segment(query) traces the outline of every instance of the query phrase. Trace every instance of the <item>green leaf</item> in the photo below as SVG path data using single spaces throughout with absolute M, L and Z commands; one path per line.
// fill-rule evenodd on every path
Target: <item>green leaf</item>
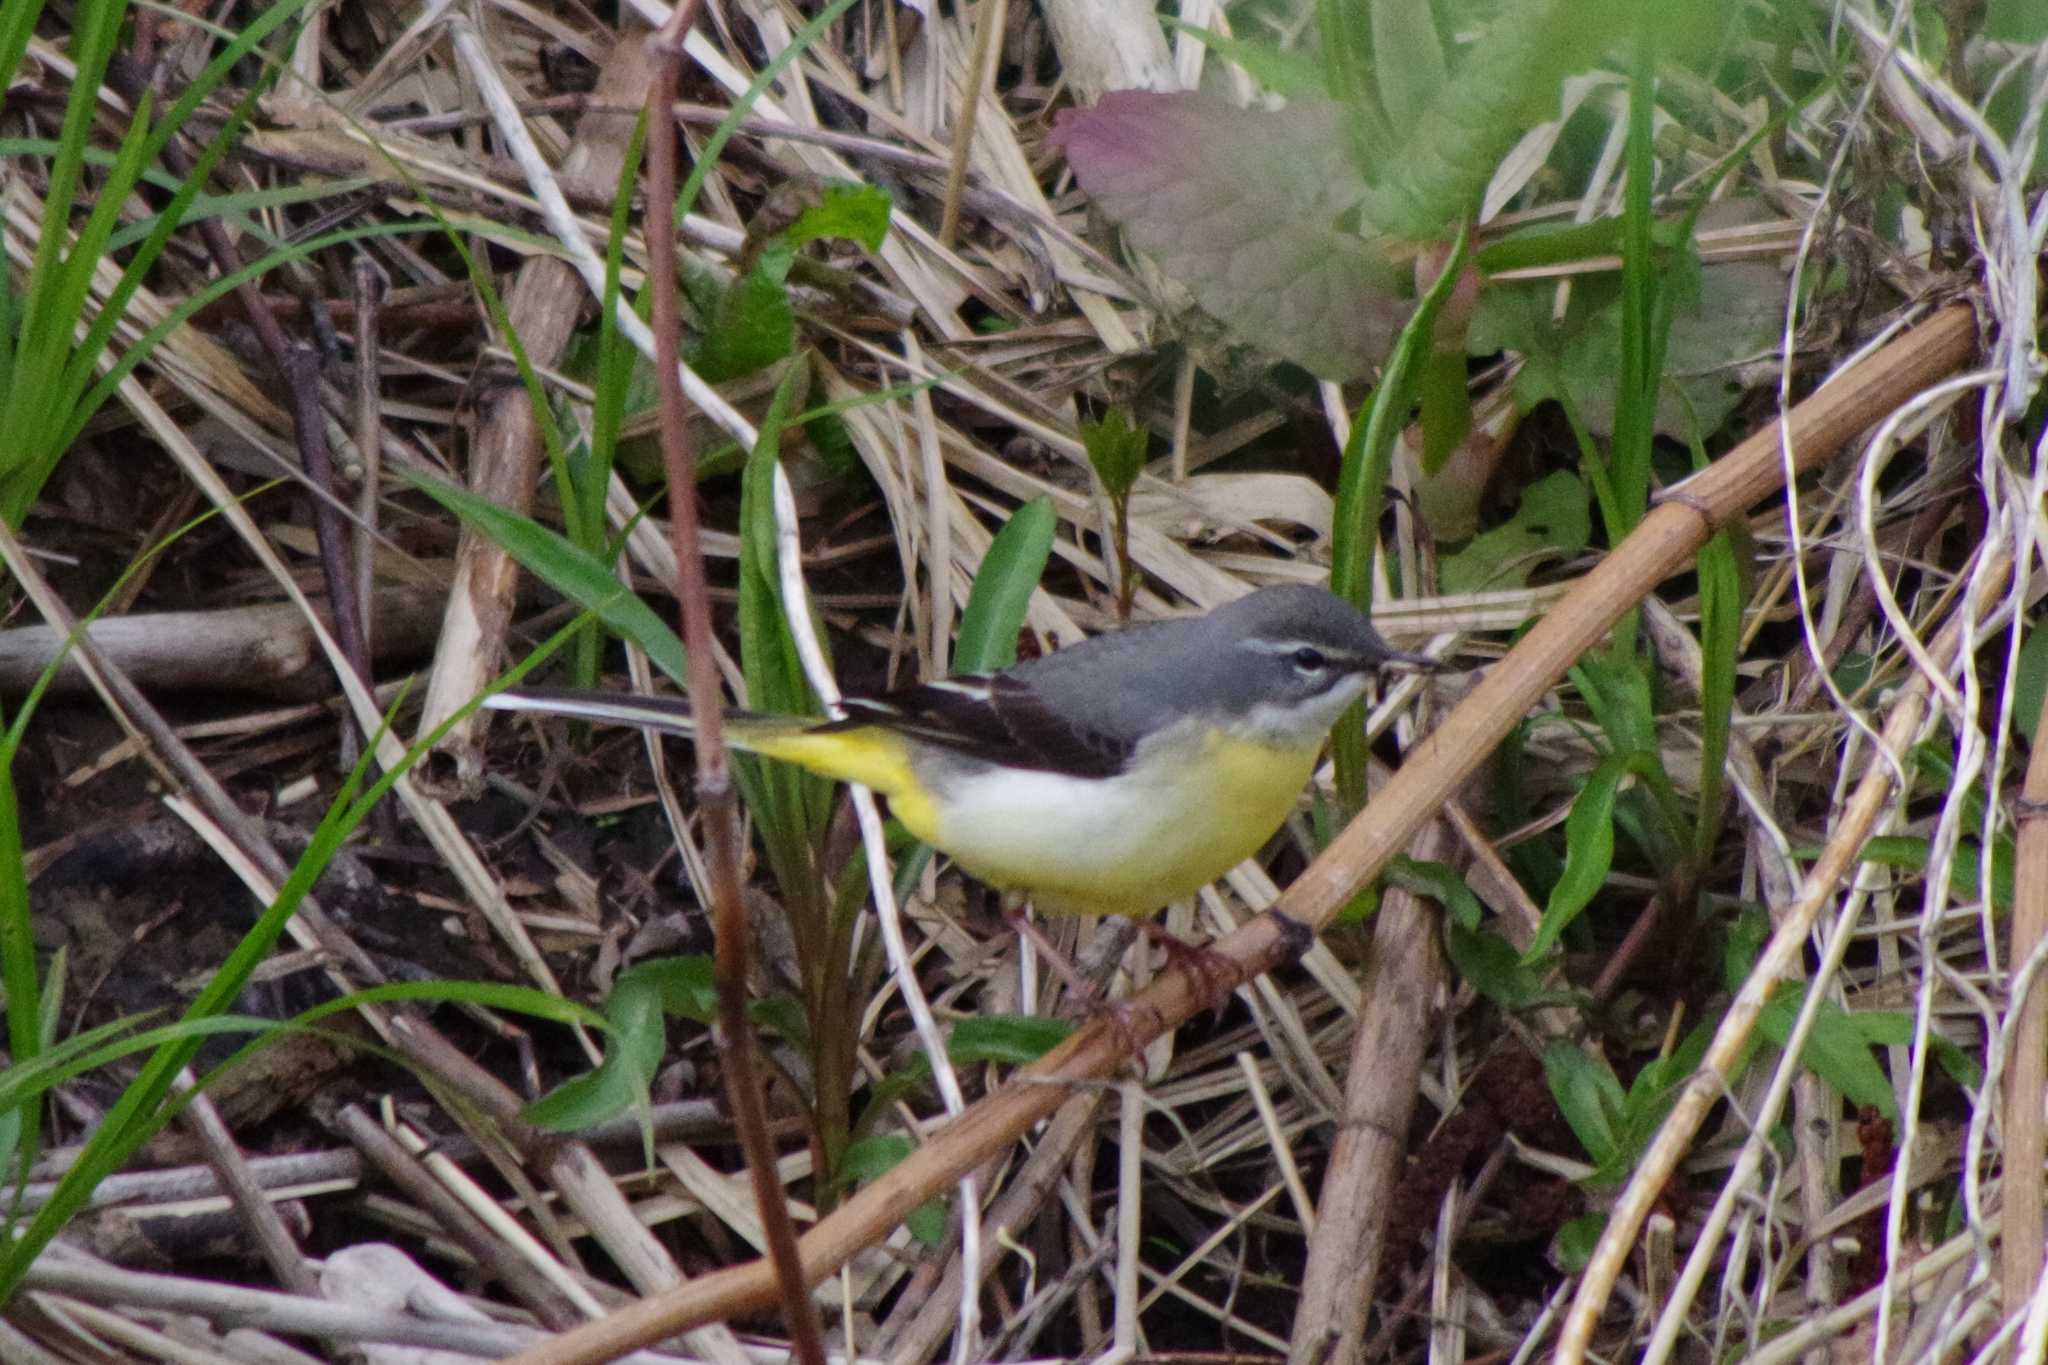
M 1384 3 L 1368 3 L 1374 61 L 1373 68 L 1381 105 L 1395 136 L 1405 136 L 1442 91 L 1449 78 L 1448 65 L 1431 6 L 1425 3 Z
M 653 989 L 666 1016 L 691 1020 L 709 1026 L 716 1021 L 718 1005 L 714 963 L 711 957 L 702 954 L 645 960 L 620 973 L 615 983 L 615 990 L 629 985 L 636 989 Z
M 1149 432 L 1132 424 L 1124 409 L 1111 406 L 1100 420 L 1083 419 L 1079 424 L 1079 432 L 1090 463 L 1111 499 L 1118 500 L 1126 498 L 1143 469 L 1150 440 Z
M 962 1019 L 955 1024 L 948 1038 L 947 1052 L 950 1059 L 959 1064 L 997 1063 L 1007 1065 L 1022 1065 L 1038 1060 L 1072 1033 L 1074 1027 L 1066 1021 L 1039 1015 L 997 1015 L 985 1014 Z
M 1188 288 L 1203 309 L 1237 337 L 1333 381 L 1363 377 L 1378 363 L 1410 306 L 1404 300 L 1412 270 L 1359 222 L 1359 203 L 1367 189 L 1346 143 L 1362 117 L 1357 107 L 1323 99 L 1297 98 L 1280 110 L 1242 109 L 1224 99 L 1194 92 L 1109 91 L 1088 111 L 1063 111 L 1054 132 L 1080 185 L 1132 243 Z
M 1915 1023 L 1913 1016 L 1905 1011 L 1854 1011 L 1849 1016 L 1850 1021 L 1868 1042 L 1876 1046 L 1905 1047 L 1912 1045 Z M 1928 1041 L 1938 1063 L 1959 1085 L 1974 1091 L 1983 1084 L 1983 1069 L 1972 1056 L 1938 1031 L 1930 1030 Z
M 809 1051 L 811 1036 L 809 1021 L 802 1000 L 787 992 L 779 992 L 749 1002 L 748 1016 L 760 1034 L 778 1036 L 800 1050 Z
M 1026 620 L 1031 594 L 1037 589 L 1050 555 L 1058 520 L 1049 497 L 1041 497 L 1019 507 L 993 538 L 977 572 L 962 615 L 952 657 L 954 670 L 965 673 L 986 673 L 1004 669 L 1016 661 L 1018 636 Z
M 778 242 L 763 250 L 750 271 L 721 295 L 701 341 L 690 355 L 691 367 L 713 385 L 760 371 L 793 354 L 796 334 L 795 313 L 788 296 L 786 279 L 795 259 L 795 247 Z
M 702 955 L 644 961 L 618 974 L 603 1010 L 608 1026 L 604 1061 L 591 1072 L 564 1083 L 525 1109 L 527 1120 L 551 1131 L 574 1131 L 611 1118 L 647 1101 L 648 1090 L 666 1052 L 666 1022 L 669 1017 L 684 1017 L 709 1025 L 717 1014 L 712 960 Z
M 1431 354 L 1437 317 L 1463 274 L 1468 240 L 1461 227 L 1439 273 L 1399 333 L 1379 382 L 1355 419 L 1344 452 L 1333 519 L 1330 590 L 1369 615 L 1372 608 L 1372 565 L 1394 444 L 1414 402 Z M 1332 744 L 1339 798 L 1348 813 L 1362 808 L 1366 793 L 1366 755 L 1361 703 L 1335 726 Z
M 879 251 L 889 231 L 892 202 L 889 194 L 881 188 L 863 183 L 827 185 L 820 202 L 805 208 L 783 236 L 791 246 L 801 246 L 811 241 L 831 238 L 856 241 L 870 252 Z
M 1221 34 L 1166 14 L 1159 19 L 1170 31 L 1192 37 L 1224 59 L 1243 68 L 1266 91 L 1289 98 L 1331 95 L 1321 59 L 1298 48 L 1281 48 L 1270 44 Z
M 1840 1006 L 1824 999 L 1819 1005 L 1803 1051 L 1798 1060 L 1853 1104 L 1876 1108 L 1889 1119 L 1897 1116 L 1892 1084 L 1873 1056 L 1869 1039 Z M 1806 995 L 1806 986 L 1788 983 L 1773 996 L 1758 1017 L 1758 1032 L 1782 1049 L 1787 1046 Z
M 738 617 L 741 661 L 749 707 L 772 714 L 812 715 L 819 711 L 788 628 L 778 569 L 773 490 L 781 439 L 804 367 L 793 363 L 782 377 L 742 475 Z M 830 817 L 835 785 L 792 764 L 772 763 L 736 753 L 732 768 L 792 915 L 805 923 L 823 915 L 825 891 L 816 867 L 815 844 Z
M 1386 880 L 1412 893 L 1437 900 L 1450 914 L 1452 922 L 1468 929 L 1477 929 L 1483 916 L 1483 907 L 1465 880 L 1446 863 L 1397 855 L 1390 865 Z
M 842 1157 L 840 1172 L 848 1181 L 865 1183 L 884 1175 L 910 1156 L 914 1149 L 911 1139 L 903 1134 L 890 1133 L 871 1136 L 850 1144 Z
M 1523 587 L 1531 573 L 1543 564 L 1579 554 L 1590 541 L 1591 523 L 1585 486 L 1575 474 L 1559 469 L 1525 488 L 1516 512 L 1507 523 L 1474 537 L 1465 547 L 1444 558 L 1440 572 L 1442 591 L 1453 594 Z
M 888 1173 L 909 1156 L 914 1149 L 909 1138 L 900 1134 L 880 1134 L 861 1139 L 849 1145 L 842 1158 L 840 1171 L 848 1181 L 866 1184 Z M 905 1227 L 926 1246 L 935 1246 L 943 1239 L 947 1209 L 943 1200 L 933 1199 L 921 1205 L 906 1218 Z
M 1569 1126 L 1596 1165 L 1605 1166 L 1623 1154 L 1616 1130 L 1625 1108 L 1625 1094 L 1608 1064 L 1569 1042 L 1557 1041 L 1545 1048 L 1543 1061 L 1549 1088 Z
M 1547 956 L 1565 930 L 1603 886 L 1613 861 L 1615 803 L 1623 780 L 1639 764 L 1639 755 L 1613 754 L 1598 764 L 1575 800 L 1566 824 L 1567 859 L 1562 877 L 1552 891 L 1533 942 L 1523 955 L 1524 962 L 1532 964 Z
M 649 606 L 613 575 L 609 564 L 526 517 L 432 477 L 407 469 L 400 470 L 415 486 L 474 525 L 523 566 L 559 592 L 600 619 L 606 627 L 643 650 L 652 662 L 679 685 L 687 685 L 687 669 L 682 642 Z
M 1435 240 L 1472 211 L 1502 158 L 1531 125 L 1557 117 L 1563 78 L 1592 64 L 1624 31 L 1636 0 L 1533 0 L 1500 8 L 1452 75 L 1421 108 L 1403 114 L 1388 107 L 1388 115 L 1400 118 L 1405 135 L 1379 149 L 1369 172 L 1368 218 L 1390 235 L 1413 241 Z M 1376 62 L 1376 75 L 1384 82 L 1388 71 Z
M 1453 922 L 1446 925 L 1445 938 L 1446 951 L 1459 976 L 1487 998 L 1506 1010 L 1517 1011 L 1530 1007 L 1543 993 L 1541 971 L 1523 962 L 1519 950 L 1498 934 L 1487 929 L 1472 928 Z
M 2012 680 L 2013 710 L 2014 724 L 2030 747 L 2040 743 L 2038 731 L 2044 700 L 2048 695 L 2048 629 L 2044 629 L 2042 619 L 2028 620 L 2025 637 L 2020 647 Z
M 1552 1255 L 1558 1266 L 1568 1274 L 1575 1274 L 1584 1269 L 1589 1262 L 1607 1225 L 1607 1215 L 1595 1212 L 1581 1215 L 1569 1221 L 1560 1228 L 1552 1242 Z
M 1433 350 L 1423 365 L 1419 379 L 1420 414 L 1424 440 L 1422 464 L 1426 476 L 1439 473 L 1472 428 L 1472 410 L 1466 359 L 1462 350 Z
M 1647 667 L 1638 655 L 1617 655 L 1609 649 L 1585 654 L 1572 668 L 1570 673 L 1613 751 L 1650 755 L 1657 750 L 1656 719 Z
M 1727 756 L 1731 739 L 1744 594 L 1732 539 L 1723 531 L 1706 542 L 1697 558 L 1700 587 L 1700 638 L 1703 666 L 1701 739 L 1702 751 L 1696 821 L 1692 854 L 1695 866 L 1705 866 L 1711 859 L 1722 823 L 1725 802 Z
M 1738 991 L 1756 965 L 1763 946 L 1771 935 L 1771 926 L 1765 914 L 1759 908 L 1749 907 L 1743 910 L 1729 927 L 1723 953 L 1724 988 L 1731 992 Z

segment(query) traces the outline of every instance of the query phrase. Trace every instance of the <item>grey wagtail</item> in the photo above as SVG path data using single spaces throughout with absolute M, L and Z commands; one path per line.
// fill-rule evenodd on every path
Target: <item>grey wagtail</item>
M 1130 626 L 987 676 L 960 676 L 845 702 L 840 720 L 728 712 L 724 736 L 733 747 L 876 790 L 910 832 L 995 888 L 1028 892 L 1042 912 L 1145 915 L 1194 892 L 1257 851 L 1292 811 L 1334 723 L 1384 665 L 1436 668 L 1436 660 L 1392 649 L 1357 609 L 1324 589 L 1297 585 L 1265 588 L 1200 617 Z M 693 725 L 686 702 L 605 692 L 535 689 L 498 692 L 483 704 L 688 734 Z

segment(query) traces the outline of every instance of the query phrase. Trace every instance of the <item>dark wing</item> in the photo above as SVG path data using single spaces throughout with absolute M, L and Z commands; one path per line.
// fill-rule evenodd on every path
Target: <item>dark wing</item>
M 1003 673 L 987 677 L 964 677 L 902 689 L 880 697 L 847 697 L 844 718 L 818 727 L 822 732 L 877 724 L 967 756 L 1002 765 L 1090 778 L 1112 777 L 1124 771 L 1135 747 L 1131 742 L 1075 725 L 1054 712 L 1032 684 Z

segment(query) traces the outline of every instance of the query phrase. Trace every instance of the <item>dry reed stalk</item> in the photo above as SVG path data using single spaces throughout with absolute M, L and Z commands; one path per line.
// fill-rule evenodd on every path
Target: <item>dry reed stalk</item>
M 1709 537 L 1781 486 L 1786 466 L 1814 468 L 1912 395 L 1964 365 L 1976 346 L 1975 314 L 1965 305 L 1951 305 L 1906 331 L 1663 498 L 1637 529 L 1525 636 L 1434 732 L 1413 748 L 1406 764 L 1268 913 L 1214 945 L 1229 966 L 1217 983 L 1230 989 L 1299 955 L 1306 934 L 1321 930 L 1435 812 L 1540 697 L 1650 589 L 1684 567 Z M 923 1148 L 818 1224 L 801 1242 L 806 1275 L 813 1284 L 894 1226 L 921 1203 L 1055 1110 L 1074 1089 L 1112 1073 L 1131 1053 L 1201 1009 L 1205 990 L 1174 969 L 1132 1001 L 1136 1023 L 1128 1039 L 1104 1024 L 1080 1032 L 938 1133 Z M 774 1301 L 773 1279 L 764 1265 L 731 1267 L 521 1354 L 515 1365 L 560 1365 L 593 1362 L 692 1325 L 763 1307 Z

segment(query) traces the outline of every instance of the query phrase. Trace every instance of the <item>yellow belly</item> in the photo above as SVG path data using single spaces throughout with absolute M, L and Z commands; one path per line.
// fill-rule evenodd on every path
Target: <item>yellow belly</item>
M 1147 914 L 1195 892 L 1260 849 L 1292 810 L 1313 769 L 1319 749 L 1285 750 L 1212 734 L 1159 745 L 1121 776 L 1089 780 L 1041 772 L 952 779 L 934 805 L 932 831 L 920 833 L 972 874 L 996 887 L 1028 891 L 1042 911 L 1078 914 Z
M 876 729 L 816 734 L 784 721 L 748 719 L 733 737 L 738 746 L 839 779 L 864 783 L 884 795 L 905 827 L 991 886 L 1028 892 L 1042 911 L 1073 914 L 1148 914 L 1192 894 L 1259 850 L 1291 812 L 1313 770 L 1321 744 L 1290 750 L 1190 728 L 1146 743 L 1129 771 L 1111 778 L 1082 778 L 1040 771 L 974 772 L 956 756 Z

